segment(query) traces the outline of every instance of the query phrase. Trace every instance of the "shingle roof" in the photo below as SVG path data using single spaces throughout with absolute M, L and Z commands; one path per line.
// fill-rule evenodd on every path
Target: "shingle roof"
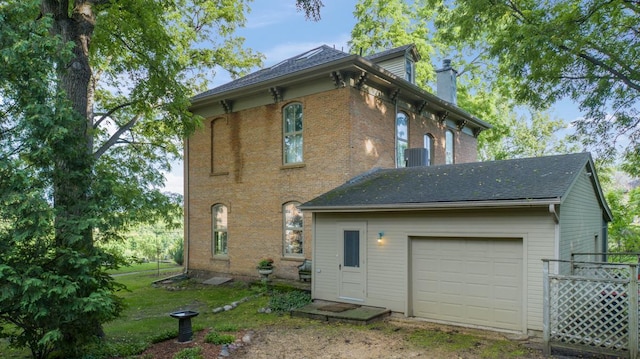
M 379 58 L 384 57 L 391 54 L 402 53 L 406 52 L 407 50 L 408 49 L 414 46 L 413 44 L 410 44 L 406 45 L 390 49 L 379 52 L 365 57 L 368 60 L 373 61 Z
M 310 68 L 346 57 L 350 56 L 350 54 L 337 50 L 326 45 L 321 46 L 290 58 L 268 68 L 262 69 L 240 78 L 194 96 L 194 100 L 220 93 L 241 88 L 247 86 L 276 78 L 285 75 Z
M 573 154 L 498 161 L 392 169 L 380 169 L 356 178 L 341 186 L 305 203 L 301 208 L 336 207 L 367 207 L 414 204 L 431 204 L 456 202 L 503 201 L 520 201 L 552 199 L 560 200 L 567 192 L 577 176 L 592 159 L 588 153 Z

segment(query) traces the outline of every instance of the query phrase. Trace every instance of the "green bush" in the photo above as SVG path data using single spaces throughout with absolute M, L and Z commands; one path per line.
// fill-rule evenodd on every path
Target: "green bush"
M 202 348 L 198 347 L 194 347 L 192 348 L 186 348 L 180 351 L 173 356 L 173 359 L 204 359 L 202 355 L 201 356 Z
M 236 339 L 235 335 L 229 334 L 221 334 L 217 332 L 213 331 L 209 333 L 208 333 L 205 338 L 205 342 L 210 343 L 216 345 L 228 344 L 233 343 Z
M 184 261 L 184 243 L 182 238 L 178 238 L 174 243 L 174 247 L 170 250 L 170 254 L 174 261 L 179 265 L 183 265 Z
M 165 341 L 170 339 L 175 338 L 178 336 L 178 330 L 165 330 L 153 335 L 149 338 L 152 344 L 153 343 L 157 343 Z
M 269 300 L 269 306 L 272 311 L 280 313 L 288 312 L 294 309 L 299 308 L 311 303 L 311 297 L 309 293 L 305 291 L 292 290 L 287 292 L 274 292 L 271 296 Z

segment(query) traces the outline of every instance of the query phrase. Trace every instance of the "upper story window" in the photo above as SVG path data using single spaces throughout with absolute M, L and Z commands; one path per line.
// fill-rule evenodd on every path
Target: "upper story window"
M 454 133 L 451 129 L 447 129 L 445 133 L 445 163 L 448 164 L 453 164 L 454 162 L 454 155 L 455 151 L 454 144 L 455 143 L 454 138 Z
M 409 82 L 415 84 L 415 63 L 407 56 L 405 59 L 405 79 Z
M 301 203 L 293 202 L 289 202 L 283 206 L 284 237 L 283 244 L 283 251 L 285 256 L 300 256 L 304 254 L 304 238 L 303 234 L 304 230 L 303 216 L 302 212 L 298 207 Z
M 212 207 L 212 254 L 215 256 L 226 255 L 228 254 L 227 239 L 227 223 L 228 211 L 226 206 L 221 204 L 217 204 Z
M 408 116 L 403 112 L 398 112 L 396 116 L 396 167 L 398 168 L 406 166 L 404 155 L 405 149 L 409 148 L 408 147 Z
M 284 164 L 300 163 L 303 162 L 303 114 L 302 105 L 299 103 L 294 103 L 285 107 L 283 113 L 283 158 Z
M 425 134 L 424 137 L 424 148 L 427 149 L 427 165 L 431 166 L 433 163 L 432 161 L 434 149 L 434 139 L 432 135 L 430 134 Z

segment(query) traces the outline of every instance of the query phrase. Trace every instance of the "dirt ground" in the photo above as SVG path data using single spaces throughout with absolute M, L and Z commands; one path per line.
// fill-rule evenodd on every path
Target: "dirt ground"
M 236 343 L 231 345 L 228 358 L 259 359 L 265 358 L 274 359 L 331 358 L 432 358 L 473 359 L 487 357 L 482 354 L 484 348 L 491 346 L 496 340 L 504 339 L 504 335 L 490 332 L 466 330 L 463 331 L 477 337 L 472 347 L 459 350 L 446 343 L 425 349 L 416 346 L 407 339 L 410 333 L 417 328 L 441 330 L 445 332 L 459 333 L 464 330 L 460 328 L 438 326 L 424 322 L 412 323 L 388 320 L 383 324 L 362 329 L 338 324 L 320 324 L 302 327 L 281 327 L 275 326 L 252 332 L 239 333 Z M 220 346 L 204 343 L 203 339 L 207 331 L 198 332 L 192 343 L 177 343 L 175 339 L 156 344 L 143 353 L 139 358 L 170 359 L 179 351 L 185 348 L 198 346 L 202 348 L 202 356 L 207 359 L 220 357 Z M 544 357 L 539 350 L 526 348 L 525 343 L 521 342 L 524 352 L 518 358 L 538 359 Z M 496 358 L 500 358 L 509 353 L 497 353 Z

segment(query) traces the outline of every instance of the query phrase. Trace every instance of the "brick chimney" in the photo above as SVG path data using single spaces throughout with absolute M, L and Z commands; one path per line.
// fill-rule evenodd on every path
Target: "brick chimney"
M 436 92 L 437 96 L 444 100 L 457 105 L 457 96 L 456 83 L 457 71 L 451 67 L 451 60 L 446 58 L 443 62 L 443 68 L 436 70 L 437 77 L 437 81 Z

